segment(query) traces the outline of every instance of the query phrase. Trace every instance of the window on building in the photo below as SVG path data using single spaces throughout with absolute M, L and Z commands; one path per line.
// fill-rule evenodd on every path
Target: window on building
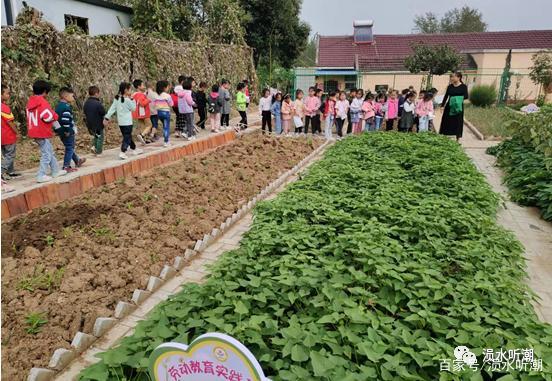
M 344 76 L 344 80 L 345 90 L 350 90 L 356 88 L 357 84 L 357 76 L 353 75 L 349 75 L 351 76 Z
M 77 16 L 65 14 L 64 19 L 65 17 L 65 27 L 66 29 L 71 26 L 75 26 L 82 30 L 84 34 L 89 34 L 88 19 L 89 18 L 85 18 Z
M 376 85 L 375 88 L 376 93 L 383 92 L 387 92 L 389 88 L 389 85 Z
M 327 82 L 326 80 L 324 87 L 324 91 L 328 93 L 333 91 L 337 91 L 338 89 L 338 81 L 334 80 L 328 80 Z

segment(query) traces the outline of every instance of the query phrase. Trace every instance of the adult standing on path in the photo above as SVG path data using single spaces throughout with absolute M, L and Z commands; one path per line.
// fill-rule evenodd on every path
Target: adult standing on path
M 466 85 L 462 81 L 462 74 L 459 72 L 455 72 L 450 76 L 451 82 L 448 86 L 441 105 L 444 109 L 439 133 L 445 135 L 455 135 L 457 140 L 461 138 L 463 133 L 464 111 L 464 100 L 468 98 L 468 90 Z

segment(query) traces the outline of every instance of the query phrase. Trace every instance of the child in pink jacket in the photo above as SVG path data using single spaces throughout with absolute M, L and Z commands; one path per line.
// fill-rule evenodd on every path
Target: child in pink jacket
M 281 107 L 281 112 L 283 132 L 285 135 L 289 135 L 290 131 L 292 116 L 293 110 L 293 106 L 291 102 L 291 96 L 288 94 L 286 94 L 283 99 Z
M 365 123 L 364 127 L 364 131 L 375 131 L 375 112 L 374 95 L 371 93 L 367 93 L 362 106 L 362 113 Z
M 429 130 L 429 121 L 432 116 L 434 111 L 433 102 L 433 94 L 430 92 L 426 92 L 423 98 L 416 106 L 416 114 L 419 118 L 418 132 L 423 132 Z
M 389 131 L 393 130 L 394 123 L 398 116 L 398 92 L 394 89 L 390 94 L 387 104 L 387 111 L 385 115 L 386 123 L 386 130 Z

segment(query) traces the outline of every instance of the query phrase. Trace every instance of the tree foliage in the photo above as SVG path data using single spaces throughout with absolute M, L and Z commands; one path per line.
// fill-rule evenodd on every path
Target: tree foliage
M 295 66 L 304 67 L 309 67 L 316 66 L 317 41 L 318 37 L 317 35 L 310 38 L 308 42 L 298 58 L 295 63 Z
M 419 15 L 415 16 L 414 21 L 415 26 L 414 30 L 421 33 L 450 33 L 473 32 L 483 32 L 487 30 L 487 25 L 483 20 L 483 15 L 476 9 L 465 6 L 461 8 L 455 8 L 446 12 L 443 17 L 439 20 L 436 14 L 428 12 L 423 15 Z
M 462 57 L 452 48 L 446 45 L 431 46 L 423 44 L 418 44 L 413 47 L 413 54 L 406 58 L 404 63 L 406 68 L 413 73 L 427 72 L 427 78 L 425 82 L 426 88 L 432 88 L 432 75 L 442 75 L 448 72 L 457 70 L 462 62 Z
M 534 83 L 539 84 L 543 86 L 545 90 L 549 89 L 552 84 L 552 53 L 545 51 L 540 51 L 532 56 L 532 60 L 533 64 L 531 68 L 529 75 L 531 79 Z
M 440 31 L 440 22 L 436 14 L 432 12 L 428 12 L 423 15 L 416 15 L 414 19 L 415 26 L 414 30 L 420 33 L 430 34 L 439 33 Z
M 133 9 L 132 28 L 139 33 L 167 39 L 178 39 L 187 41 L 194 40 L 207 40 L 213 43 L 243 44 L 245 32 L 242 23 L 243 10 L 237 0 L 133 0 Z
M 405 59 L 405 67 L 412 73 L 426 72 L 437 75 L 441 75 L 451 71 L 457 70 L 462 61 L 462 57 L 452 48 L 447 45 L 443 45 L 431 46 L 423 44 L 418 44 L 413 47 L 413 54 Z
M 244 20 L 246 33 L 245 37 L 247 44 L 255 49 L 254 58 L 256 63 L 272 60 L 287 68 L 291 67 L 304 49 L 307 42 L 310 29 L 309 25 L 299 19 L 302 1 L 296 0 L 267 1 L 263 0 L 240 0 L 242 6 L 246 13 Z

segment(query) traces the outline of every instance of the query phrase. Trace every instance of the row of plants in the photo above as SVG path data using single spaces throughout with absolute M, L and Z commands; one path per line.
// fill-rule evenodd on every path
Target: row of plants
M 213 266 L 210 277 L 202 285 L 186 284 L 181 292 L 161 304 L 119 346 L 100 355 L 101 361 L 81 372 L 80 380 L 149 380 L 146 370 L 149 356 L 155 347 L 166 341 L 189 342 L 204 332 L 224 332 L 239 339 L 257 356 L 267 376 L 274 380 L 552 380 L 551 363 L 543 360 L 543 372 L 527 372 L 492 370 L 465 370 L 460 373 L 440 372 L 439 359 L 454 359 L 453 350 L 458 345 L 468 346 L 481 360 L 484 348 L 502 349 L 533 348 L 535 356 L 542 359 L 552 358 L 552 327 L 538 321 L 530 302 L 531 292 L 524 282 L 526 275 L 521 246 L 511 234 L 497 225 L 495 216 L 499 199 L 455 142 L 434 134 L 375 133 L 337 143 L 309 172 L 273 200 L 260 203 L 256 208 L 252 227 L 242 240 L 240 248 L 226 254 Z
M 539 112 L 526 115 L 511 114 L 509 121 L 505 124 L 511 132 L 512 139 L 507 140 L 496 146 L 490 147 L 487 152 L 497 157 L 497 165 L 505 171 L 504 183 L 508 186 L 510 198 L 514 201 L 525 206 L 535 206 L 540 209 L 542 217 L 547 220 L 552 220 L 552 105 L 544 105 Z

